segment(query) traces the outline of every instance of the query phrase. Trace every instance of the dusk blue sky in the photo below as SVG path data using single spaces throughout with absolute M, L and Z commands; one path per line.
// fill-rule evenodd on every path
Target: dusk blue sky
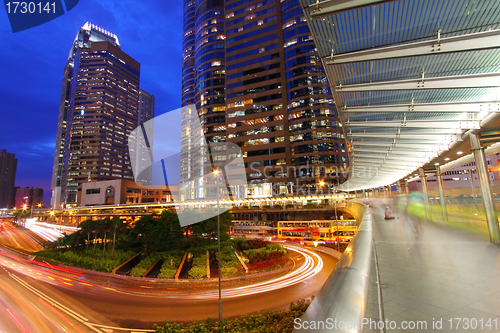
M 79 4 L 66 14 L 48 23 L 17 33 L 12 33 L 6 11 L 2 8 L 0 16 L 0 41 L 1 45 L 0 60 L 0 108 L 1 112 L 0 129 L 0 148 L 15 154 L 18 161 L 16 186 L 27 187 L 42 187 L 45 191 L 45 204 L 50 200 L 50 188 L 63 69 L 66 63 L 69 51 L 80 26 L 89 21 L 117 35 L 123 50 L 141 64 L 140 87 L 157 97 L 155 116 L 180 107 L 181 93 L 182 9 L 183 0 L 168 1 L 152 0 L 145 1 L 123 0 L 80 0 Z

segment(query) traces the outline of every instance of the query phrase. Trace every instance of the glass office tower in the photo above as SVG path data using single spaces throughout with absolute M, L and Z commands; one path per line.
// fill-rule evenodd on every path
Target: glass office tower
M 125 178 L 133 180 L 128 151 L 128 136 L 138 124 L 138 111 L 140 64 L 122 51 L 117 36 L 87 22 L 79 31 L 72 47 L 65 67 L 59 114 L 59 118 L 52 186 L 53 190 L 52 204 L 55 208 L 61 205 L 73 206 L 79 204 L 81 197 L 81 187 L 83 182 Z
M 329 86 L 304 16 L 298 0 L 223 1 L 211 0 L 188 1 L 184 4 L 183 105 L 195 104 L 195 110 L 187 109 L 183 118 L 183 141 L 199 140 L 198 135 L 203 135 L 207 142 L 232 142 L 241 147 L 241 153 L 244 158 L 248 184 L 246 191 L 247 197 L 262 197 L 286 195 L 303 195 L 328 192 L 333 184 L 342 183 L 347 175 L 347 149 Z M 185 150 L 181 160 L 183 170 L 181 182 L 192 182 L 192 200 L 208 194 L 197 192 L 196 187 L 208 183 L 197 180 L 233 156 L 221 149 L 210 154 L 204 149 Z M 189 132 L 192 115 L 200 116 L 202 131 Z M 322 180 L 324 187 L 318 186 Z

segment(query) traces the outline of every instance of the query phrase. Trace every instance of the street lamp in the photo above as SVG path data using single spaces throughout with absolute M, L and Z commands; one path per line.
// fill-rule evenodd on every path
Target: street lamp
M 325 184 L 325 182 L 323 181 L 321 181 L 317 184 L 319 185 L 321 190 L 321 194 L 323 194 L 323 187 Z
M 213 172 L 215 176 L 214 178 L 216 181 L 216 185 L 217 207 L 217 229 L 218 251 L 218 277 L 219 299 L 219 322 L 222 322 L 222 312 L 221 289 L 221 257 L 220 234 L 220 216 L 219 211 L 220 213 L 219 202 L 219 178 L 218 176 L 219 172 L 217 169 Z

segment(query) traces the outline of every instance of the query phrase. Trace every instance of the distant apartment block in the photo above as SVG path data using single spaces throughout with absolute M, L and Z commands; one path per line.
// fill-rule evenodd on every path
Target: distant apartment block
M 36 208 L 38 207 L 38 204 L 43 204 L 43 196 L 44 190 L 40 188 L 33 188 L 27 187 L 25 188 L 17 188 L 15 196 L 15 207 L 22 208 L 25 204 L 27 209 Z
M 14 187 L 17 168 L 17 160 L 14 153 L 9 153 L 3 148 L 0 152 L 0 208 L 12 208 L 15 204 L 15 187 Z

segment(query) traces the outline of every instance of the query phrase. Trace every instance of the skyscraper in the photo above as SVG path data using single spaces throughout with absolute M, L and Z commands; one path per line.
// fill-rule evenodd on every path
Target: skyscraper
M 0 152 L 0 208 L 13 208 L 15 198 L 14 187 L 17 168 L 17 159 L 15 158 L 15 154 L 9 153 L 3 148 Z
M 233 157 L 223 151 L 209 152 L 205 149 L 189 149 L 189 143 L 197 141 L 200 134 L 209 142 L 229 142 L 238 144 L 241 148 L 247 172 L 247 195 L 253 197 L 317 193 L 345 180 L 347 175 L 347 148 L 327 79 L 298 0 L 256 0 L 252 1 L 232 0 L 209 0 L 199 1 L 185 0 L 184 5 L 184 31 L 182 105 L 195 104 L 197 110 L 187 110 L 183 116 L 183 155 L 181 161 L 181 182 L 192 182 L 196 188 L 196 179 L 207 174 L 220 163 Z M 194 132 L 190 127 L 192 115 L 199 116 L 203 130 Z M 320 188 L 319 179 L 324 183 L 327 188 Z
M 139 94 L 139 98 L 138 121 L 138 126 L 148 121 L 149 120 L 154 118 L 155 102 L 155 96 L 150 94 L 146 91 L 140 88 Z
M 79 31 L 72 46 L 64 72 L 63 83 L 59 114 L 58 131 L 54 161 L 52 186 L 53 190 L 52 203 L 54 207 L 61 205 L 75 205 L 79 203 L 82 182 L 123 178 L 133 179 L 128 153 L 128 136 L 138 123 L 140 64 L 122 51 L 117 36 L 90 23 L 86 23 Z
M 147 122 L 154 118 L 155 101 L 155 97 L 144 90 L 140 88 L 139 98 L 138 121 L 138 126 L 140 126 L 144 129 L 144 133 L 149 133 L 152 138 L 154 131 L 154 122 Z M 135 161 L 138 170 L 139 166 L 149 160 L 149 151 L 153 151 L 154 140 L 148 141 L 149 147 L 141 146 L 141 144 L 145 144 L 145 141 L 138 140 L 135 147 L 137 154 Z M 148 168 L 136 176 L 136 181 L 144 185 L 152 185 L 152 168 Z

